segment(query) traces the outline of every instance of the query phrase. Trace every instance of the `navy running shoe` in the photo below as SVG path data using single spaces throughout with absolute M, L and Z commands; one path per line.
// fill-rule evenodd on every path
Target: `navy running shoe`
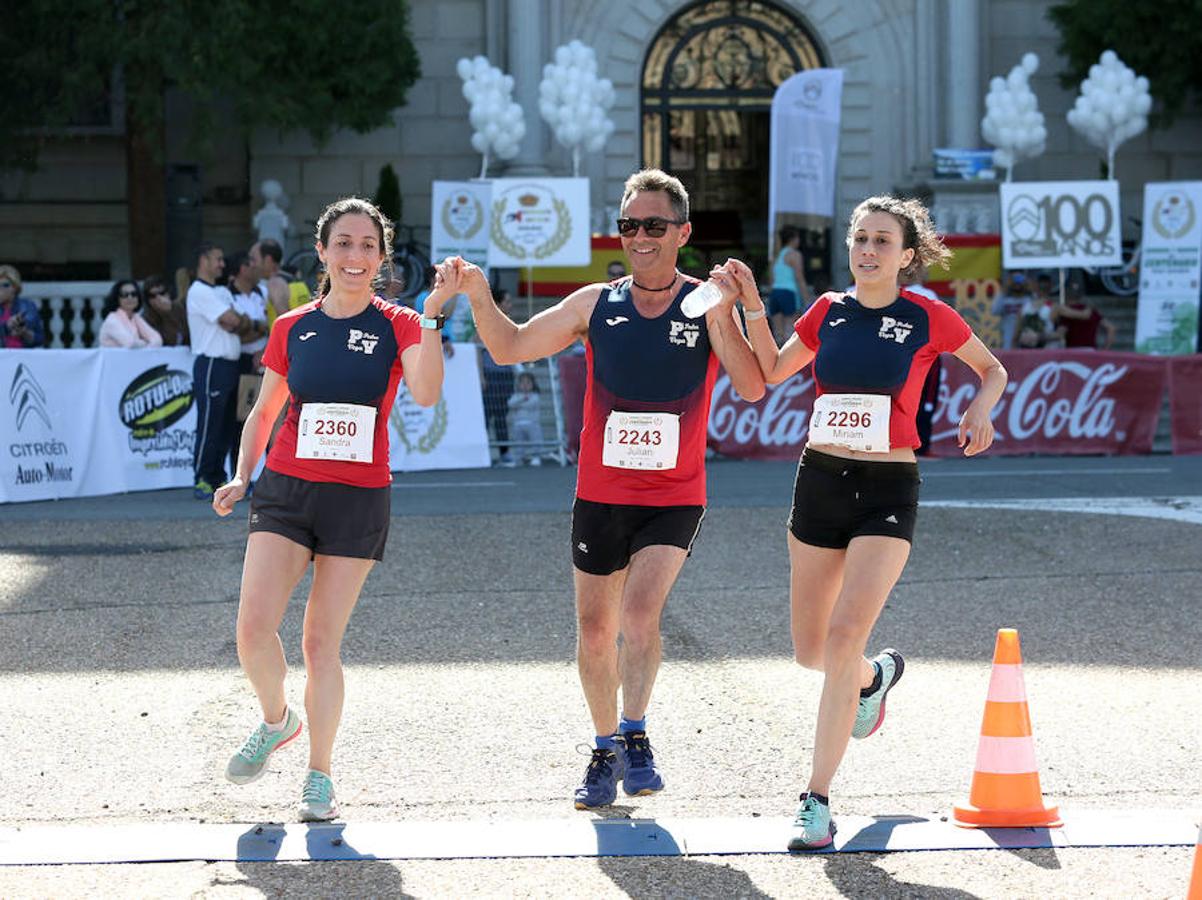
M 664 789 L 664 781 L 656 767 L 652 747 L 645 732 L 640 731 L 618 735 L 619 753 L 624 758 L 625 770 L 623 778 L 623 790 L 628 796 L 647 795 Z
M 575 808 L 579 810 L 592 809 L 611 805 L 616 798 L 618 781 L 623 778 L 623 763 L 621 755 L 613 749 L 597 748 L 592 750 L 590 762 L 583 781 L 574 794 Z

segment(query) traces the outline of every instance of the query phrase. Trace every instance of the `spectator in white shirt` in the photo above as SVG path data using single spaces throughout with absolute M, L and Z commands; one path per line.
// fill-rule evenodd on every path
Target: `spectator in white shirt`
M 193 393 L 197 407 L 197 433 L 194 445 L 194 498 L 211 500 L 214 489 L 227 481 L 224 463 L 232 445 L 236 419 L 236 400 L 241 350 L 240 331 L 245 332 L 251 328 L 250 318 L 236 311 L 229 289 L 216 285 L 224 270 L 224 254 L 221 248 L 205 241 L 197 250 L 196 277 L 188 289 L 186 304 L 192 351 L 195 357 L 193 371 Z
M 162 336 L 141 316 L 142 296 L 140 286 L 134 280 L 124 279 L 116 282 L 110 290 L 102 310 L 104 316 L 99 335 L 99 347 L 134 349 L 148 347 L 159 347 L 163 345 Z

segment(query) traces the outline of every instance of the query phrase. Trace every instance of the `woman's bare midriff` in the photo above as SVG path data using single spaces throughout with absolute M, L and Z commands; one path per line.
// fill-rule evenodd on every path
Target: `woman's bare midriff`
M 884 453 L 859 451 L 837 445 L 807 443 L 808 448 L 821 453 L 842 458 L 873 462 L 916 462 L 916 457 L 912 448 L 896 448 Z

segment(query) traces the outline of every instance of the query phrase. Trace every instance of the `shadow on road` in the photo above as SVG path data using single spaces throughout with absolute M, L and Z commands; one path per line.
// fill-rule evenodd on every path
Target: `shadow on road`
M 924 509 L 911 562 L 884 611 L 877 635 L 916 658 L 961 659 L 988 664 L 997 627 L 1019 628 L 1027 662 L 1196 667 L 1202 624 L 1190 600 L 1202 593 L 1197 526 L 1166 521 L 1014 511 Z M 239 522 L 201 520 L 176 522 L 22 522 L 6 539 L 0 562 L 0 672 L 185 669 L 237 665 L 233 636 L 245 535 Z M 575 627 L 565 513 L 395 518 L 386 560 L 371 574 L 347 635 L 344 656 L 349 664 L 564 662 L 574 657 Z M 782 509 L 712 509 L 666 610 L 663 623 L 665 660 L 702 661 L 730 658 L 790 658 L 786 559 Z M 292 662 L 298 663 L 305 581 L 297 593 L 281 631 Z

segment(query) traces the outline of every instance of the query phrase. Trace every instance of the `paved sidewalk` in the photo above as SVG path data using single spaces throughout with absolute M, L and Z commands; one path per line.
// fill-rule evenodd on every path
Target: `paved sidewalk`
M 1202 645 L 1202 529 L 1191 521 L 1027 508 L 942 508 L 933 504 L 922 512 L 913 558 L 871 641 L 907 652 L 907 670 L 880 733 L 851 747 L 833 793 L 836 817 L 908 815 L 937 819 L 967 796 L 997 627 L 1019 628 L 1043 791 L 1065 811 L 1201 810 L 1197 762 L 1202 730 L 1186 699 L 1202 692 L 1198 647 Z M 220 780 L 221 768 L 255 721 L 253 697 L 237 666 L 233 631 L 244 527 L 161 493 L 0 509 L 5 534 L 0 565 L 0 732 L 9 735 L 0 802 L 3 826 L 175 823 L 293 822 L 305 760 L 303 745 L 283 750 L 263 780 L 239 789 Z M 487 472 L 424 475 L 428 488 L 398 488 L 389 557 L 371 576 L 346 638 L 348 704 L 335 756 L 335 775 L 346 820 L 353 823 L 581 821 L 568 799 L 588 760 L 575 751 L 591 732 L 576 676 L 568 540 L 569 473 Z M 646 858 L 377 861 L 304 863 L 192 862 L 105 866 L 0 867 L 0 896 L 823 896 L 1183 896 L 1193 847 L 860 853 L 806 858 L 760 855 Z M 659 797 L 622 798 L 609 817 L 754 820 L 791 815 L 805 774 L 821 677 L 790 662 L 784 522 L 791 473 L 787 465 L 720 463 L 711 467 L 713 507 L 664 617 L 665 657 L 648 722 L 669 786 Z M 1101 494 L 1156 497 L 1202 495 L 1193 467 L 1155 457 L 1126 463 L 1169 472 L 1099 474 L 1116 461 L 989 461 L 1002 476 L 958 476 L 956 461 L 926 466 L 924 491 L 930 500 L 971 498 L 961 481 L 1006 498 L 1040 501 Z M 288 694 L 299 706 L 303 689 L 299 633 L 305 580 L 281 633 L 292 664 Z M 464 486 L 464 480 L 516 482 L 514 511 L 497 512 L 499 487 Z

